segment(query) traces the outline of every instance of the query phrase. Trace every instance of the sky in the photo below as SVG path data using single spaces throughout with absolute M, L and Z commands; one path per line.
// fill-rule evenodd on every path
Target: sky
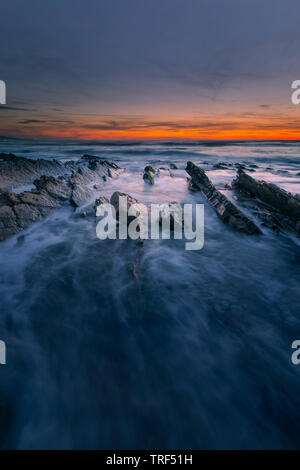
M 300 139 L 300 107 L 291 103 L 291 83 L 300 78 L 300 0 L 50 0 L 0 0 L 0 79 L 7 83 L 7 104 L 0 106 L 0 136 L 19 137 L 118 140 L 175 139 Z

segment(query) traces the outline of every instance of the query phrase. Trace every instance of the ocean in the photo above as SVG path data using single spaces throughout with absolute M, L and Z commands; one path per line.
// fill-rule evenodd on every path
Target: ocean
M 271 182 L 292 193 L 300 193 L 300 142 L 67 142 L 16 140 L 0 140 L 0 151 L 30 158 L 56 159 L 62 161 L 79 159 L 83 154 L 97 155 L 116 162 L 123 170 L 119 177 L 108 181 L 98 194 L 110 197 L 115 190 L 127 193 L 146 204 L 176 201 L 205 204 L 205 238 L 203 250 L 187 252 L 184 240 L 146 240 L 142 246 L 131 240 L 99 240 L 96 236 L 96 223 L 93 217 L 81 218 L 70 206 L 59 209 L 46 218 L 0 244 L 0 339 L 6 342 L 8 364 L 0 366 L 0 447 L 26 449 L 273 449 L 292 449 L 300 446 L 300 367 L 291 364 L 292 342 L 300 337 L 300 239 L 295 234 L 284 231 L 275 233 L 264 227 L 262 236 L 249 236 L 235 231 L 222 222 L 200 192 L 189 192 L 185 167 L 188 160 L 202 167 L 219 190 L 231 197 L 227 186 L 236 175 L 235 162 L 252 166 L 251 176 Z M 153 186 L 145 184 L 142 177 L 146 164 L 162 169 Z M 227 169 L 213 167 L 220 162 L 231 163 Z M 171 163 L 178 168 L 169 171 Z M 23 188 L 10 188 L 18 192 Z

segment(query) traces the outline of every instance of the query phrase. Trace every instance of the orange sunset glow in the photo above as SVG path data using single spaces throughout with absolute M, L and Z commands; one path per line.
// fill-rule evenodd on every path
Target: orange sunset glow
M 221 118 L 215 118 L 211 120 L 199 121 L 179 120 L 139 121 L 130 120 L 129 122 L 119 121 L 104 121 L 86 120 L 82 123 L 63 121 L 57 122 L 51 119 L 45 122 L 33 119 L 9 125 L 3 130 L 5 135 L 29 138 L 37 137 L 44 138 L 71 139 L 96 140 L 154 140 L 175 139 L 233 140 L 300 140 L 300 125 L 294 117 L 282 119 L 278 117 L 262 118 L 258 116 L 256 120 L 236 119 L 225 120 Z

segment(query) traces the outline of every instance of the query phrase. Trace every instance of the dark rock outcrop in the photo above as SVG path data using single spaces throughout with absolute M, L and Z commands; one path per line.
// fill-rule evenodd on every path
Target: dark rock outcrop
M 191 176 L 193 187 L 196 187 L 202 191 L 211 205 L 224 222 L 238 230 L 250 234 L 260 234 L 262 233 L 259 227 L 250 219 L 246 216 L 230 201 L 221 193 L 216 189 L 203 170 L 195 165 L 191 162 L 187 162 L 186 172 Z
M 59 198 L 54 198 L 45 190 L 38 192 L 25 192 L 19 195 L 11 192 L 0 193 L 0 241 L 1 241 L 8 237 L 21 231 L 32 223 L 42 219 L 50 213 L 50 211 L 61 206 L 63 201 Z
M 34 160 L 16 156 L 12 154 L 0 153 L 0 190 L 4 191 L 7 190 L 11 190 L 18 186 L 32 183 L 35 179 L 39 178 L 43 175 L 47 175 L 56 176 L 63 175 L 69 171 L 64 165 L 55 160 L 48 160 L 40 159 Z M 72 167 L 76 168 L 75 162 L 72 162 Z
M 83 158 L 78 162 L 68 162 L 63 164 L 56 161 L 36 160 L 31 160 L 9 154 L 0 154 L 2 161 L 0 165 L 0 242 L 9 236 L 19 232 L 34 222 L 42 219 L 50 213 L 50 211 L 65 204 L 70 204 L 74 207 L 78 207 L 90 199 L 95 193 L 93 182 L 97 181 L 97 190 L 103 185 L 104 177 L 109 178 L 117 176 L 119 167 L 114 163 L 95 157 L 89 159 Z M 5 189 L 10 186 L 23 185 L 30 182 L 35 185 L 37 191 L 28 191 L 18 194 Z
M 215 169 L 226 169 L 224 170 L 228 169 L 228 166 L 230 166 L 226 163 L 222 162 L 219 162 L 213 165 L 214 170 Z
M 82 160 L 88 161 L 89 165 L 92 164 L 91 166 L 95 165 L 96 164 L 100 164 L 104 166 L 109 167 L 116 170 L 120 168 L 117 164 L 108 160 L 107 159 L 96 156 L 88 155 L 89 154 L 85 154 L 82 156 Z
M 114 192 L 110 200 L 111 205 L 115 208 L 116 212 L 116 219 L 119 220 L 120 213 L 119 202 L 119 197 L 122 196 L 127 197 L 127 213 L 132 205 L 135 204 L 141 204 L 139 201 L 128 194 L 119 192 Z M 135 219 L 137 217 L 132 216 L 128 216 L 128 223 L 129 223 Z
M 280 188 L 274 184 L 266 182 L 262 180 L 256 180 L 241 170 L 239 170 L 236 178 L 232 183 L 233 188 L 247 196 L 257 198 L 267 204 L 268 208 L 260 212 L 264 217 L 267 224 L 272 218 L 272 226 L 277 226 L 277 230 L 286 226 L 289 228 L 293 227 L 298 232 L 300 232 L 300 195 L 294 195 Z M 281 213 L 284 217 L 280 217 Z M 286 220 L 287 216 L 290 220 Z M 267 217 L 263 214 L 267 214 Z
M 268 183 L 262 180 L 256 180 L 241 170 L 238 173 L 237 178 L 233 181 L 232 186 L 238 189 L 244 190 L 251 195 L 260 199 L 271 206 L 277 209 L 284 214 L 296 220 L 300 220 L 300 195 L 293 195 L 271 183 Z
M 143 174 L 143 178 L 144 182 L 145 182 L 152 185 L 154 184 L 154 179 L 150 172 L 146 172 Z
M 158 214 L 158 221 L 161 227 L 164 221 L 170 220 L 170 230 L 172 231 L 176 228 L 180 227 L 181 229 L 183 226 L 183 216 L 181 211 L 180 218 L 177 213 L 170 210 L 173 207 L 177 205 L 180 206 L 179 202 L 171 202 L 171 203 L 160 204 L 160 210 Z M 116 211 L 116 219 L 119 220 L 119 196 L 127 196 L 127 213 L 132 205 L 135 204 L 140 205 L 142 210 L 146 208 L 150 219 L 150 208 L 144 205 L 139 201 L 128 194 L 119 192 L 115 192 L 111 197 L 110 202 L 114 207 Z M 127 220 L 128 224 L 137 218 L 133 216 L 127 216 Z M 96 201 L 95 208 L 99 205 Z
M 155 174 L 155 170 L 152 166 L 148 165 L 144 168 L 143 180 L 147 183 L 153 185 L 154 183 L 153 173 L 154 174 Z

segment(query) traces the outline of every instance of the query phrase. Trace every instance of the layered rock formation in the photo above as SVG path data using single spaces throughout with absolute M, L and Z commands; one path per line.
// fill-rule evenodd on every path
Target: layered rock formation
M 293 228 L 300 234 L 300 195 L 294 195 L 280 188 L 274 184 L 266 182 L 262 180 L 257 180 L 253 178 L 240 169 L 235 180 L 232 183 L 232 187 L 237 190 L 242 192 L 244 196 L 253 197 L 257 198 L 268 206 L 262 209 L 257 212 L 257 215 L 264 220 L 265 224 L 276 230 L 284 227 L 289 228 Z
M 223 221 L 237 230 L 250 234 L 258 234 L 262 233 L 259 227 L 239 209 L 220 192 L 216 189 L 203 170 L 195 165 L 191 162 L 187 162 L 186 172 L 191 176 L 193 188 L 197 188 L 202 191 L 211 205 Z
M 70 203 L 73 207 L 78 207 L 94 195 L 93 183 L 97 181 L 97 189 L 108 178 L 117 177 L 119 168 L 116 164 L 100 158 L 86 155 L 77 162 L 68 162 L 63 164 L 54 160 L 30 160 L 10 154 L 1 154 L 0 158 L 2 162 L 0 166 L 0 242 L 9 236 L 18 233 L 34 222 L 42 219 L 54 209 Z M 34 183 L 35 190 L 23 192 L 19 194 L 7 189 L 15 186 Z

